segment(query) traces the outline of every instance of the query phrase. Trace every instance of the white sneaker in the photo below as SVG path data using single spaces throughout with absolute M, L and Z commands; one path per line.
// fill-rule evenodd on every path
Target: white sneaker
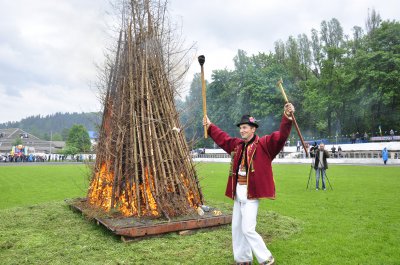
M 270 256 L 267 260 L 259 264 L 262 265 L 274 265 L 275 263 L 274 257 L 272 256 Z

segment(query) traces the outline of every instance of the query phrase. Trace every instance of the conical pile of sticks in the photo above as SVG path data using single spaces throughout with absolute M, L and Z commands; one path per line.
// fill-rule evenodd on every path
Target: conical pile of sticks
M 163 216 L 167 218 L 182 215 L 194 210 L 204 202 L 198 180 L 185 138 L 174 102 L 175 91 L 172 82 L 173 67 L 176 61 L 169 46 L 171 35 L 165 21 L 166 7 L 160 1 L 136 0 L 124 4 L 124 25 L 120 33 L 115 60 L 110 68 L 104 100 L 104 111 L 97 149 L 96 160 L 88 193 L 88 203 L 93 207 L 102 209 L 108 212 L 118 212 L 125 216 Z

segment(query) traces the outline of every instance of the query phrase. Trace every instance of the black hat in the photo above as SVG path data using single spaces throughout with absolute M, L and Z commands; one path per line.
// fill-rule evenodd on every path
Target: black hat
M 253 117 L 249 115 L 243 115 L 239 123 L 235 124 L 238 126 L 236 127 L 240 127 L 240 125 L 244 124 L 248 124 L 257 128 L 259 127 L 259 126 L 256 119 Z

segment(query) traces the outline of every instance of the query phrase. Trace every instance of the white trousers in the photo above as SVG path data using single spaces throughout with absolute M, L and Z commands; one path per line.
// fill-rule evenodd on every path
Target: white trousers
M 259 263 L 263 262 L 271 256 L 271 253 L 266 246 L 261 236 L 255 231 L 256 225 L 256 221 L 259 203 L 259 200 L 247 200 L 247 185 L 241 185 L 237 184 L 232 217 L 232 241 L 234 258 L 236 262 L 248 262 L 253 260 L 253 253 Z

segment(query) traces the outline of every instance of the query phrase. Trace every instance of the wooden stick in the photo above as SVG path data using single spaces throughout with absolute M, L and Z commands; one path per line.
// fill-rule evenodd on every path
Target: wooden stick
M 133 168 L 134 173 L 130 173 L 131 179 L 133 178 L 134 186 L 132 183 L 129 187 L 134 187 L 134 192 L 132 189 L 132 197 L 130 202 L 132 211 L 136 206 L 137 214 L 140 218 L 141 198 L 140 199 L 139 179 L 139 172 L 138 165 L 139 163 L 137 151 L 137 140 L 136 129 L 138 125 L 136 123 L 136 117 L 137 117 L 135 109 L 136 105 L 132 89 L 129 91 L 130 103 L 130 119 L 129 117 L 130 124 L 129 128 L 130 132 L 130 143 L 133 144 L 133 148 L 130 148 L 130 152 L 133 165 L 129 165 Z M 134 71 L 133 64 L 133 52 L 132 29 L 131 24 L 129 24 L 128 33 L 128 50 L 127 48 L 128 55 L 129 83 L 129 87 L 132 88 L 136 86 L 137 87 L 138 81 L 136 78 L 134 81 L 133 72 Z
M 202 90 L 203 108 L 203 116 L 205 117 L 207 116 L 206 97 L 206 86 L 204 74 L 204 68 L 203 66 L 205 61 L 205 57 L 204 55 L 200 55 L 198 58 L 199 63 L 201 67 L 201 72 Z M 204 138 L 208 138 L 207 127 L 208 126 L 204 125 Z
M 303 148 L 305 151 L 307 158 L 308 156 L 308 151 L 301 133 L 299 127 L 295 118 L 294 113 L 292 113 L 291 117 L 292 117 L 295 127 L 302 144 Z M 282 83 L 283 83 L 282 79 L 280 79 L 277 83 L 277 84 L 281 91 L 286 103 L 289 103 L 288 99 L 284 90 Z

